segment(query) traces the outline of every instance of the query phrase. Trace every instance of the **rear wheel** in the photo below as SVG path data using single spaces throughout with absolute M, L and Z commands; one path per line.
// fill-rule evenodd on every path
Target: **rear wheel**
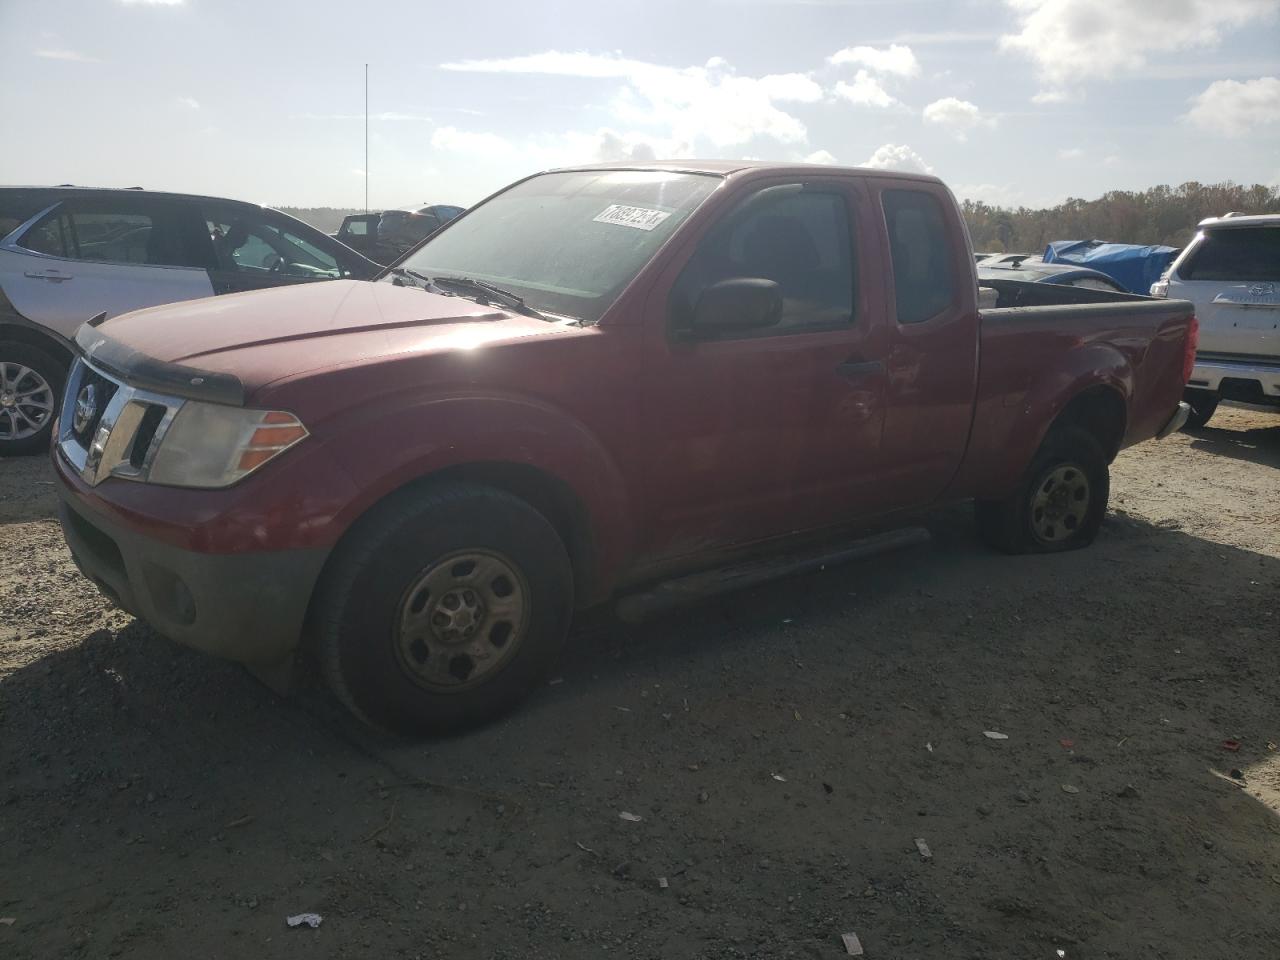
M 438 733 L 479 724 L 506 711 L 525 697 L 553 665 L 567 634 L 573 607 L 573 579 L 566 549 L 552 524 L 525 502 L 500 490 L 471 485 L 450 485 L 399 494 L 366 518 L 334 559 L 320 586 L 317 620 L 322 668 L 333 691 L 357 716 L 376 727 L 407 733 Z
M 1215 413 L 1220 401 L 1220 397 L 1213 393 L 1197 390 L 1187 390 L 1184 394 L 1184 400 L 1190 405 L 1191 410 L 1184 427 L 1195 429 L 1203 428 Z
M 0 341 L 0 456 L 28 453 L 48 448 L 66 372 L 62 364 L 43 350 L 25 343 L 14 341 Z
M 989 545 L 1008 553 L 1047 553 L 1078 549 L 1093 542 L 1104 518 L 1109 494 L 1109 474 L 1107 461 L 1101 447 L 1091 434 L 1077 427 L 1054 429 L 1045 440 L 1014 494 L 1002 501 L 979 501 L 975 506 L 980 535 Z

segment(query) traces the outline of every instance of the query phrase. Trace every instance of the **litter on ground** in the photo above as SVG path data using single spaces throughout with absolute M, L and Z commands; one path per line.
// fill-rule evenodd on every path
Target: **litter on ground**
M 317 913 L 303 913 L 296 915 L 290 916 L 286 918 L 287 925 L 291 928 L 302 926 L 304 925 L 313 929 L 317 928 L 321 925 L 322 919 L 321 915 Z

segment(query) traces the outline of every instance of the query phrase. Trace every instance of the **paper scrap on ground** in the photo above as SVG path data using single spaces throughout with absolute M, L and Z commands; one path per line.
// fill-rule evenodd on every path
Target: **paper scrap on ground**
M 643 818 L 639 815 L 627 812 L 619 812 L 619 818 L 625 821 L 632 822 L 641 822 Z
M 317 913 L 303 913 L 296 915 L 287 917 L 286 921 L 288 926 L 292 928 L 304 925 L 314 929 L 319 927 L 322 921 L 321 915 Z
M 1005 740 L 1009 739 L 1008 735 L 995 731 L 988 731 L 983 732 L 986 738 L 994 740 Z
M 842 934 L 841 939 L 847 954 L 851 956 L 862 956 L 864 952 L 858 936 L 851 932 Z
M 931 859 L 932 854 L 930 849 L 926 842 L 923 838 L 915 838 L 914 842 L 920 854 L 923 859 Z

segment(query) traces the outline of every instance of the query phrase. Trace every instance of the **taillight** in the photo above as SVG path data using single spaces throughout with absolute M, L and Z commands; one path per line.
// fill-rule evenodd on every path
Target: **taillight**
M 1199 329 L 1198 318 L 1193 314 L 1190 319 L 1186 338 L 1182 376 L 1184 385 L 1190 380 L 1194 367 L 1198 342 Z

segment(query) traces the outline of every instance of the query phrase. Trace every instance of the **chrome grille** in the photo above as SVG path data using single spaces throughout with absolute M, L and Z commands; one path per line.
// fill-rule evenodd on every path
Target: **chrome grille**
M 118 380 L 80 358 L 70 372 L 64 397 L 58 443 L 61 454 L 77 471 L 84 481 L 94 486 L 110 476 L 130 480 L 144 480 L 157 449 L 174 417 L 185 403 L 183 399 L 145 391 Z

